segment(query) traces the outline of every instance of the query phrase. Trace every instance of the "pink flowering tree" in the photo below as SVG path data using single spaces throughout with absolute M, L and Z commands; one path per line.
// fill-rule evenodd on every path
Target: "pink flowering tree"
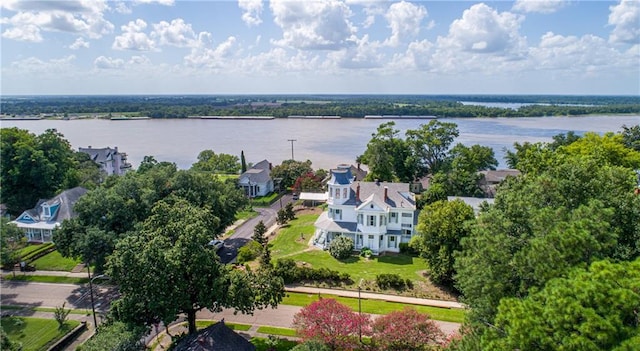
M 379 317 L 375 319 L 372 326 L 373 330 L 372 342 L 375 347 L 381 350 L 428 350 L 436 348 L 444 339 L 444 334 L 432 320 L 430 320 L 428 315 L 417 312 L 415 309 L 408 307 L 401 311 L 395 311 L 389 314 Z
M 351 350 L 359 348 L 359 335 L 370 335 L 370 317 L 367 315 L 360 315 L 354 312 L 348 307 L 339 303 L 333 299 L 321 299 L 301 309 L 294 317 L 293 326 L 296 330 L 298 334 L 304 341 L 311 340 L 316 340 L 321 342 L 328 346 L 331 350 Z

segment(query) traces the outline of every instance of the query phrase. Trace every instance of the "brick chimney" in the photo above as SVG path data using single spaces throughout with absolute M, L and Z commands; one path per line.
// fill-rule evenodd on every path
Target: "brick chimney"
M 386 185 L 384 188 L 384 202 L 386 202 L 388 198 L 388 188 Z
M 360 200 L 360 184 L 358 183 L 356 187 L 356 201 L 359 202 Z

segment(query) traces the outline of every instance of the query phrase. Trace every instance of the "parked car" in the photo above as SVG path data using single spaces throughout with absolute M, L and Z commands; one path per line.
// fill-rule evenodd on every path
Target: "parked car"
M 216 239 L 215 240 L 211 240 L 208 244 L 208 245 L 213 247 L 215 251 L 219 251 L 224 245 L 224 241 Z

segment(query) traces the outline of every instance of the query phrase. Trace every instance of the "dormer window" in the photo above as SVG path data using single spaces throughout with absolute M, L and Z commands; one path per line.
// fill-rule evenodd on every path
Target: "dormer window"
M 43 204 L 42 207 L 42 217 L 45 219 L 47 219 L 51 217 L 51 210 L 49 205 L 47 204 Z

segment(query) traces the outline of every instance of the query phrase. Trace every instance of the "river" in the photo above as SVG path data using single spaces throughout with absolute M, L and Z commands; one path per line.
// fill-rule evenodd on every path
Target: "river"
M 145 156 L 150 155 L 161 161 L 175 162 L 182 169 L 189 168 L 196 160 L 200 151 L 210 149 L 217 153 L 239 155 L 243 150 L 248 163 L 256 163 L 266 158 L 275 165 L 287 159 L 306 160 L 311 160 L 313 168 L 330 169 L 341 163 L 354 164 L 357 156 L 363 153 L 369 140 L 380 124 L 390 120 L 370 119 L 344 119 L 286 119 L 254 120 L 156 119 L 117 121 L 97 119 L 67 120 L 42 120 L 0 121 L 1 128 L 17 127 L 39 134 L 50 128 L 56 128 L 70 143 L 74 149 L 91 146 L 95 148 L 118 146 L 119 151 L 128 153 L 129 162 L 136 168 Z M 479 144 L 493 148 L 501 167 L 505 167 L 504 148 L 512 149 L 514 142 L 528 142 L 550 141 L 552 136 L 570 131 L 580 134 L 590 131 L 600 133 L 620 131 L 622 125 L 632 126 L 640 123 L 640 115 L 624 116 L 545 117 L 533 118 L 447 118 L 440 121 L 457 123 L 460 135 L 455 141 L 468 145 Z M 417 129 L 429 120 L 409 119 L 394 121 L 403 139 L 406 129 Z

